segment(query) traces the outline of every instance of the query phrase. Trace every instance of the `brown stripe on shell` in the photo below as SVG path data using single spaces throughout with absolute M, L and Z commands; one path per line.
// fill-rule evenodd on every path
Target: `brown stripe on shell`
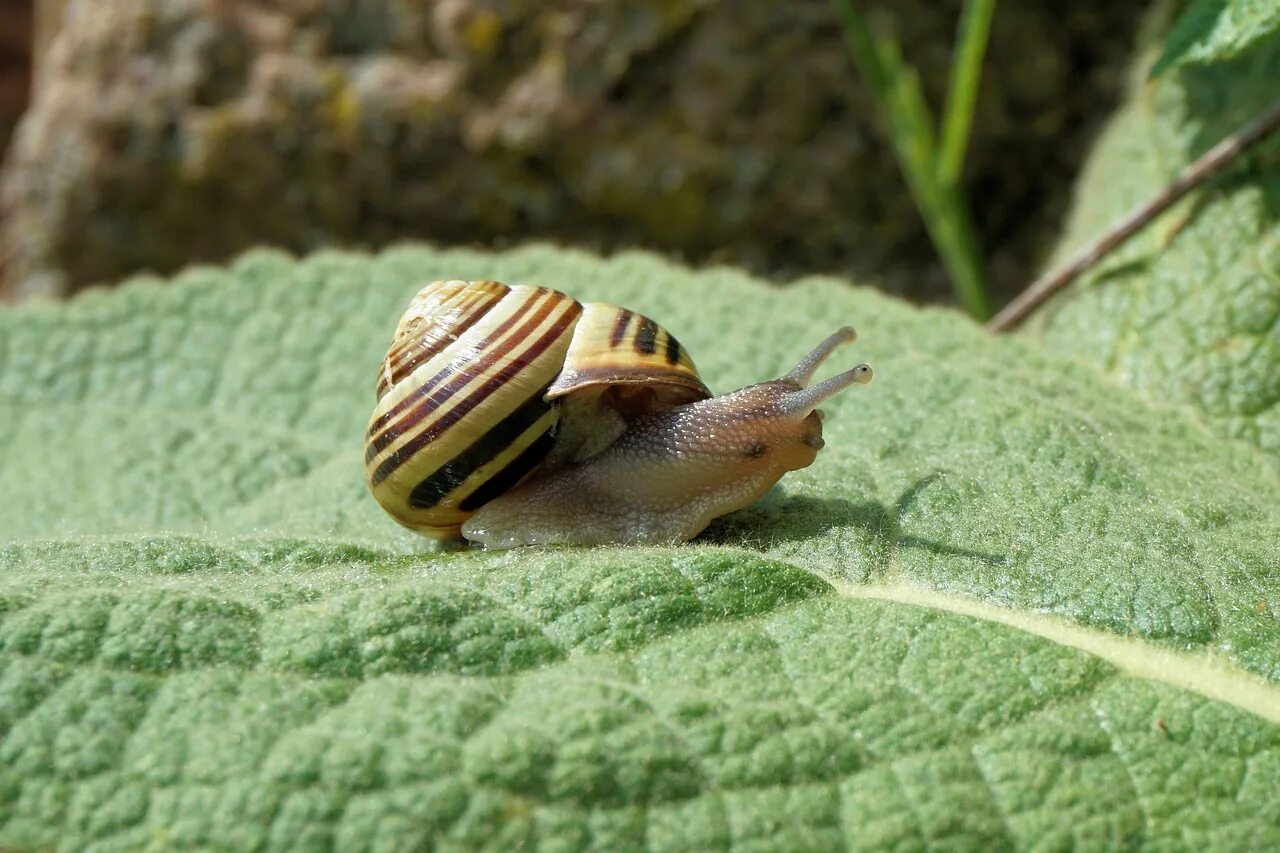
M 677 339 L 672 335 L 664 330 L 665 336 L 665 359 L 668 364 L 673 366 L 679 363 L 681 352 L 681 346 Z
M 404 361 L 420 343 L 421 335 L 417 330 L 430 320 L 426 315 L 414 313 L 422 300 L 422 291 L 411 302 L 409 307 L 402 316 L 388 351 L 379 367 L 376 392 L 379 400 L 388 392 L 398 379 L 392 381 L 391 376 L 396 372 L 396 367 Z M 467 306 L 474 304 L 483 294 L 463 290 L 445 302 L 448 307 L 445 311 L 437 311 L 431 316 L 438 319 L 440 314 L 447 313 L 458 317 Z M 435 287 L 442 283 L 434 282 L 429 288 Z M 450 304 L 451 299 L 461 299 Z M 447 282 L 440 286 L 448 286 Z
M 473 442 L 418 483 L 409 495 L 409 505 L 415 509 L 430 509 L 459 487 L 478 469 L 493 460 L 543 417 L 552 407 L 544 398 L 549 382 L 516 406 L 513 410 L 478 437 Z
M 480 293 L 456 307 L 458 315 L 450 320 L 448 333 L 440 335 L 434 343 L 423 344 L 421 335 L 406 336 L 407 340 L 397 353 L 394 349 L 387 357 L 391 365 L 390 372 L 384 369 L 379 380 L 379 397 L 419 366 L 437 355 L 474 325 L 507 294 Z
M 442 405 L 488 369 L 519 342 L 533 332 L 550 314 L 558 302 L 555 292 L 540 289 L 532 294 L 518 308 L 477 346 L 481 356 L 477 361 L 461 370 L 449 363 L 394 407 L 391 411 L 401 410 L 401 415 L 368 440 L 365 459 L 367 465 L 401 436 L 412 429 L 432 411 Z M 515 327 L 514 333 L 506 336 Z
M 615 349 L 621 344 L 626 334 L 627 329 L 634 314 L 630 310 L 624 309 L 620 309 L 617 315 L 610 337 L 610 346 Z
M 404 362 L 412 357 L 413 351 L 421 345 L 421 336 L 415 332 L 422 325 L 425 318 L 419 318 L 396 337 L 379 367 L 376 390 L 377 396 L 379 400 L 408 373 L 402 369 Z M 459 315 L 464 306 L 475 302 L 475 296 L 449 309 L 452 314 Z
M 549 453 L 555 442 L 551 434 L 548 432 L 541 435 L 509 463 L 462 501 L 459 506 L 462 511 L 471 512 L 500 496 L 513 488 L 531 472 Z
M 639 354 L 650 355 L 654 353 L 656 348 L 656 339 L 659 328 L 656 322 L 647 317 L 642 317 L 634 341 L 634 348 Z
M 372 473 L 369 481 L 375 486 L 381 483 L 401 465 L 459 421 L 548 349 L 571 327 L 581 313 L 581 306 L 575 302 L 569 301 L 570 308 L 541 335 L 507 364 L 474 389 L 436 420 L 392 452 Z M 474 378 L 491 370 L 499 359 L 506 355 L 510 348 L 489 348 L 474 368 L 457 377 L 411 412 L 402 430 L 395 431 L 397 435 L 418 425 L 429 413 L 458 393 Z M 538 327 L 558 304 L 566 304 L 554 298 L 512 338 L 522 341 Z M 389 440 L 383 440 L 384 448 Z
M 442 311 L 438 310 L 430 316 L 417 316 L 413 321 L 396 340 L 388 353 L 388 358 L 394 362 L 399 362 L 412 352 L 422 335 L 417 330 L 425 324 L 435 324 L 440 322 L 442 314 L 453 315 L 446 323 L 451 324 L 474 309 L 478 304 L 499 301 L 504 294 L 492 294 L 475 290 L 463 292 L 459 300 Z
M 411 408 L 420 400 L 433 392 L 439 384 L 456 375 L 457 371 L 451 366 L 446 366 L 434 376 L 426 381 L 371 423 L 367 435 L 374 440 L 384 437 L 377 435 L 389 424 Z M 560 294 L 543 288 L 539 288 L 526 299 L 524 303 L 498 326 L 486 337 L 478 343 L 476 349 L 485 354 L 517 324 L 525 320 L 529 313 L 549 296 L 564 298 Z M 553 305 L 557 299 L 551 298 L 548 304 Z

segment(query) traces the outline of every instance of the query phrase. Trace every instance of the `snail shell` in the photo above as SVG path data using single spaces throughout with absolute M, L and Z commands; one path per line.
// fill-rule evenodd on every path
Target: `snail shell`
M 492 280 L 468 281 L 433 281 L 416 295 L 401 318 L 377 378 L 377 402 L 366 435 L 365 464 L 369 486 L 378 502 L 402 525 L 439 539 L 459 539 L 461 525 L 479 508 L 515 488 L 537 472 L 592 455 L 618 436 L 633 418 L 710 397 L 688 353 L 668 331 L 649 318 L 609 304 L 579 302 L 562 293 L 542 287 L 508 286 Z

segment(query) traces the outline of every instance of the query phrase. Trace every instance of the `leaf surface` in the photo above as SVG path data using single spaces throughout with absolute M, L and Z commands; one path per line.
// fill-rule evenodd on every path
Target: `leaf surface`
M 1280 464 L 1280 134 L 1269 139 L 1167 212 L 1052 302 L 1036 327 L 1049 350 L 1065 358 L 1091 361 L 1115 378 L 1159 400 L 1192 404 L 1221 435 L 1249 441 Z M 1258 116 L 1280 94 L 1280 35 L 1279 31 L 1228 61 L 1176 68 L 1152 81 L 1136 74 L 1129 99 L 1105 130 L 1077 187 L 1077 204 L 1061 247 L 1064 253 L 1082 245 L 1140 203 L 1152 198 L 1202 153 Z M 1280 4 L 1263 3 L 1275 13 L 1280 15 Z
M 1192 0 L 1174 24 L 1166 38 L 1163 52 L 1152 69 L 1153 76 L 1183 64 L 1205 64 L 1232 59 L 1265 41 L 1280 38 L 1280 5 L 1271 0 Z
M 1176 846 L 1278 845 L 1280 764 L 1280 475 L 1253 446 L 1219 440 L 1187 411 L 1140 398 L 1091 369 L 1051 358 L 1026 341 L 990 338 L 966 319 L 817 279 L 775 289 L 725 269 L 694 273 L 637 253 L 606 261 L 537 247 L 496 256 L 407 248 L 372 257 L 327 253 L 301 261 L 255 252 L 226 270 L 193 270 L 167 286 L 143 281 L 65 304 L 0 312 L 0 538 L 0 846 L 384 848 L 398 846 L 595 848 Z M 717 391 L 778 375 L 838 323 L 857 324 L 862 340 L 840 358 L 873 363 L 877 380 L 826 405 L 826 450 L 752 509 L 720 521 L 691 546 L 436 553 L 382 515 L 362 485 L 360 436 L 373 401 L 373 375 L 402 304 L 424 280 L 441 276 L 539 282 L 658 317 L 689 349 Z

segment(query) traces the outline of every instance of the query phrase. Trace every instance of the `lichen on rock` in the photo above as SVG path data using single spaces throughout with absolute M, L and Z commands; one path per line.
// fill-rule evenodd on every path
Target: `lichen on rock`
M 339 3 L 71 0 L 41 94 L 14 145 L 4 180 L 6 278 L 15 293 L 65 294 L 145 268 L 167 273 L 193 261 L 224 259 L 261 242 L 301 251 L 331 244 L 381 245 L 405 238 L 488 245 L 552 238 L 601 249 L 643 245 L 691 260 L 731 262 L 777 275 L 817 271 L 853 272 L 920 295 L 947 290 L 867 94 L 846 54 L 835 15 L 825 0 L 723 4 L 697 0 L 525 3 L 512 0 L 443 0 L 432 5 L 383 0 Z M 978 108 L 969 184 L 994 279 L 1008 289 L 1023 279 L 1053 223 L 1091 124 L 1115 91 L 1135 12 L 1103 0 L 1088 0 L 1064 18 L 1055 11 L 1010 6 L 998 14 Z M 936 104 L 944 94 L 960 1 L 886 0 L 868 6 L 877 26 L 896 32 Z

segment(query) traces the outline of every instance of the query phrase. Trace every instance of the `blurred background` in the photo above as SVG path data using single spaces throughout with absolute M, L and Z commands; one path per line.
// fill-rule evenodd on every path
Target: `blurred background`
M 0 0 L 0 294 L 10 301 L 34 295 L 60 297 L 145 270 L 164 274 L 196 261 L 218 262 L 264 242 L 300 252 L 324 246 L 376 247 L 409 239 L 493 248 L 547 239 L 599 251 L 642 246 L 694 264 L 731 263 L 779 280 L 814 272 L 838 273 L 921 301 L 955 299 L 889 141 L 883 113 L 845 44 L 840 17 L 829 0 L 435 0 Z M 1082 0 L 1067 5 L 1008 0 L 993 15 L 961 180 L 993 305 L 1002 304 L 1039 271 L 1061 229 L 1075 178 L 1099 128 L 1122 94 L 1146 4 Z M 869 28 L 898 45 L 929 104 L 946 102 L 962 0 L 868 0 L 857 5 Z

